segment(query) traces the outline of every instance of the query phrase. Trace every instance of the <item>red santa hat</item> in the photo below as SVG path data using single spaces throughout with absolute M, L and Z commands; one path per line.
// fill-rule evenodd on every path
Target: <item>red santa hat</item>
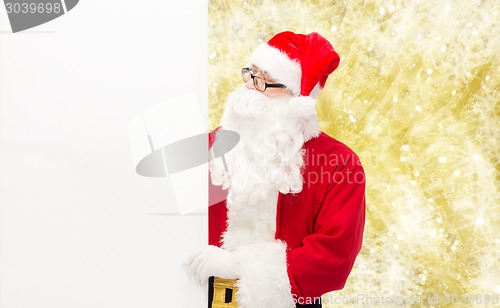
M 318 33 L 314 32 L 306 35 L 286 31 L 277 34 L 266 43 L 258 46 L 252 55 L 251 59 L 252 63 L 268 73 L 276 82 L 286 85 L 292 91 L 294 95 L 301 96 L 311 96 L 315 98 L 319 92 L 324 86 L 329 75 L 338 67 L 340 59 L 330 42 Z

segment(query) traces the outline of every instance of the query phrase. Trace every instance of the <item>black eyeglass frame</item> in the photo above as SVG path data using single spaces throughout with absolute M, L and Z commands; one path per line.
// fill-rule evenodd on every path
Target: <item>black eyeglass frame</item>
M 286 86 L 282 84 L 276 83 L 275 84 L 267 83 L 264 79 L 253 74 L 252 68 L 248 67 L 244 67 L 241 72 L 243 81 L 246 82 L 248 81 L 248 78 L 244 78 L 249 74 L 253 81 L 254 87 L 259 91 L 263 92 L 267 90 L 267 88 L 286 88 Z M 262 90 L 258 88 L 256 78 L 260 80 L 264 83 L 264 89 Z

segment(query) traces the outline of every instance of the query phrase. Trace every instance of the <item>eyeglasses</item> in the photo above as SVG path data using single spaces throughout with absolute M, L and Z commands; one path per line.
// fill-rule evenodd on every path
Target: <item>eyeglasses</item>
M 254 73 L 251 68 L 247 67 L 243 68 L 242 69 L 242 73 L 241 71 L 243 81 L 246 82 L 251 78 L 253 79 L 253 83 L 255 88 L 256 89 L 262 92 L 263 92 L 268 88 L 286 88 L 286 86 L 285 85 L 276 83 L 277 84 L 272 84 L 268 83 L 262 78 L 254 75 Z

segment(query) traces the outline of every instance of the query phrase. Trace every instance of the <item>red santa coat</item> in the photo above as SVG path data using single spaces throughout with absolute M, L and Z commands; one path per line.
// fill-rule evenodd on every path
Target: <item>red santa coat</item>
M 361 247 L 365 216 L 365 172 L 356 154 L 347 146 L 322 132 L 319 136 L 306 142 L 303 147 L 306 151 L 304 158 L 303 181 L 303 191 L 295 194 L 280 194 L 278 199 L 276 221 L 276 238 L 286 243 L 286 265 L 291 291 L 295 299 L 304 299 L 320 296 L 327 292 L 343 288 Z M 209 207 L 209 244 L 221 247 L 221 236 L 227 226 L 227 209 L 224 201 Z

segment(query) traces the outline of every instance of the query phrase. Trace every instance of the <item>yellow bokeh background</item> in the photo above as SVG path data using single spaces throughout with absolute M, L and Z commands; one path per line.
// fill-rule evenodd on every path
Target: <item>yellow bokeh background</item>
M 361 157 L 367 176 L 367 217 L 363 247 L 345 288 L 324 296 L 324 307 L 333 307 L 340 302 L 353 306 L 411 304 L 416 306 L 477 304 L 500 307 L 500 259 L 499 136 L 499 67 L 500 3 L 496 1 L 427 1 L 423 0 L 393 1 L 370 0 L 366 1 L 310 1 L 258 0 L 236 1 L 210 0 L 209 5 L 209 77 L 210 127 L 218 125 L 228 93 L 241 85 L 240 68 L 249 64 L 250 54 L 258 44 L 265 42 L 276 33 L 286 30 L 302 33 L 318 32 L 330 40 L 341 57 L 340 66 L 330 77 L 318 100 L 317 110 L 322 130 L 351 147 Z

